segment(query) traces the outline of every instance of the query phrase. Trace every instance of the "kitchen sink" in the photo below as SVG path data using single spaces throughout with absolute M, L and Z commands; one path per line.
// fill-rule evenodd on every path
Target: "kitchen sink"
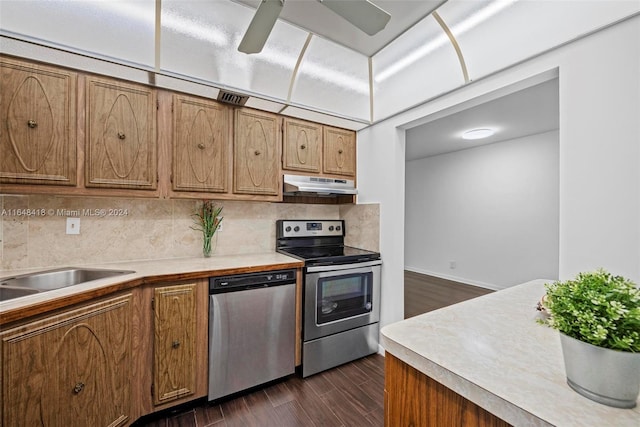
M 3 301 L 24 296 L 34 294 L 40 291 L 32 289 L 24 288 L 18 288 L 14 287 L 0 286 L 0 301 Z
M 95 280 L 133 273 L 136 271 L 123 270 L 81 268 L 68 267 L 63 268 L 21 275 L 4 279 L 0 283 L 0 301 L 10 299 L 41 292 L 77 285 Z

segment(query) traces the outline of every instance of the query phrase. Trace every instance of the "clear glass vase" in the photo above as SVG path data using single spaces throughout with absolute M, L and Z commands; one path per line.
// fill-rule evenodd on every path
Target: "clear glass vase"
M 210 237 L 204 236 L 203 245 L 203 256 L 206 257 L 211 257 L 212 255 L 215 251 L 217 241 L 217 237 L 214 233 L 214 235 Z

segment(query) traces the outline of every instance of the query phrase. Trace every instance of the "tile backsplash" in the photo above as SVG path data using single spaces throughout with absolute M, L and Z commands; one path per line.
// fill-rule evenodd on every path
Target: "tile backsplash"
M 192 215 L 199 201 L 171 199 L 84 198 L 40 195 L 0 195 L 0 268 L 4 270 L 153 259 L 194 257 L 202 255 L 202 234 L 192 229 L 193 221 Z M 346 219 L 346 244 L 372 250 L 379 250 L 379 205 L 319 205 L 232 201 L 220 201 L 215 203 L 224 206 L 222 228 L 214 238 L 215 254 L 226 255 L 272 251 L 275 244 L 275 220 L 280 219 Z M 66 234 L 67 218 L 80 218 L 80 234 Z

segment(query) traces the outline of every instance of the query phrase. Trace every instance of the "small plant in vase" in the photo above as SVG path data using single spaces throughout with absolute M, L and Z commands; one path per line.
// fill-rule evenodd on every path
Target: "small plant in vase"
M 577 392 L 591 399 L 607 405 L 626 408 L 635 407 L 640 387 L 640 290 L 632 281 L 620 276 L 615 276 L 603 269 L 590 272 L 583 272 L 578 274 L 575 279 L 562 282 L 547 283 L 543 307 L 551 316 L 539 321 L 559 331 L 565 364 L 568 384 Z
M 210 257 L 212 253 L 212 239 L 215 233 L 218 229 L 223 218 L 220 215 L 224 207 L 216 207 L 214 202 L 211 200 L 204 200 L 201 205 L 197 207 L 195 213 L 193 214 L 195 225 L 191 227 L 193 229 L 197 231 L 201 231 L 203 235 L 203 255 L 206 257 Z

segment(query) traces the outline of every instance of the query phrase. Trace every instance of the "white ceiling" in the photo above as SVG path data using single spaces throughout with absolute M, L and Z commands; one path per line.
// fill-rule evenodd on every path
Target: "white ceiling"
M 376 0 L 370 1 L 391 15 L 389 22 L 383 30 L 372 36 L 366 34 L 326 7 L 317 0 L 284 0 L 284 6 L 280 15 L 280 19 L 370 57 L 379 51 L 433 11 L 447 0 Z M 231 0 L 249 6 L 256 10 L 261 0 Z
M 222 89 L 250 96 L 247 106 L 341 127 L 358 130 L 430 101 L 501 70 L 640 13 L 640 2 L 636 0 L 567 1 L 486 0 L 372 0 L 392 13 L 391 21 L 381 33 L 370 38 L 315 0 L 285 0 L 282 18 L 276 23 L 262 52 L 250 55 L 239 52 L 237 48 L 254 14 L 259 0 L 131 0 L 106 1 L 86 0 L 0 0 L 0 53 L 22 57 L 213 98 Z M 428 12 L 437 6 L 437 20 Z M 299 8 L 303 17 L 294 18 Z M 302 28 L 313 29 L 317 36 Z
M 558 79 L 556 78 L 492 100 L 434 120 L 410 129 L 406 133 L 406 156 L 407 161 L 475 147 L 481 145 L 504 141 L 554 130 L 559 128 L 559 110 Z M 496 133 L 489 138 L 473 141 L 461 139 L 462 133 L 470 129 L 487 127 L 495 129 Z

